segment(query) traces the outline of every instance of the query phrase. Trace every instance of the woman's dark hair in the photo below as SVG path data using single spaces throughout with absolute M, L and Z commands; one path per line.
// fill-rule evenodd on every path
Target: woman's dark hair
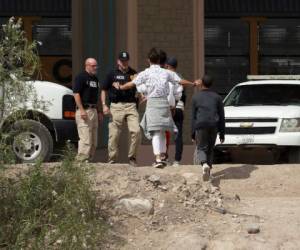
M 152 48 L 149 52 L 148 55 L 148 59 L 149 59 L 151 63 L 155 64 L 159 64 L 160 60 L 160 56 L 159 53 L 156 48 Z
M 202 78 L 202 84 L 206 87 L 208 88 L 212 86 L 213 82 L 213 78 L 212 77 L 208 75 L 204 75 Z

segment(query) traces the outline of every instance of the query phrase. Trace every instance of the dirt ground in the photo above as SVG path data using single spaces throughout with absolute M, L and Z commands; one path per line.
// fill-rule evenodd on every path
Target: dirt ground
M 104 208 L 108 213 L 108 221 L 112 237 L 104 249 L 141 250 L 149 249 L 176 250 L 194 250 L 198 249 L 225 250 L 251 250 L 300 250 L 300 165 L 267 165 L 229 164 L 215 165 L 212 171 L 212 178 L 210 182 L 203 182 L 200 166 L 193 166 L 167 167 L 163 169 L 156 169 L 152 167 L 131 167 L 126 164 L 121 165 L 117 164 L 111 165 L 100 163 L 89 164 L 95 169 L 91 177 L 96 193 L 101 201 L 105 201 Z M 22 165 L 9 172 L 12 176 L 25 169 Z
M 155 169 L 151 167 L 140 167 L 134 168 L 127 165 L 112 165 L 96 164 L 96 177 L 95 188 L 104 198 L 113 200 L 113 207 L 111 211 L 110 223 L 116 240 L 107 245 L 107 249 L 175 249 L 223 249 L 300 249 L 300 165 L 216 165 L 213 170 L 213 179 L 207 183 L 202 183 L 200 168 L 196 166 L 167 167 L 163 169 Z M 137 204 L 131 206 L 127 204 L 129 199 Z M 249 234 L 248 230 L 255 230 L 259 232 Z

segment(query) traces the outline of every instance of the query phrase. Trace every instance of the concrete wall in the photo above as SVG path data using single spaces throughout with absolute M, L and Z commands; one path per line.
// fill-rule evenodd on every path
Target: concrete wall
M 147 66 L 146 59 L 148 51 L 153 47 L 156 47 L 165 50 L 169 56 L 175 56 L 178 60 L 178 72 L 186 79 L 194 80 L 194 69 L 193 65 L 194 61 L 193 26 L 193 0 L 188 0 L 184 1 L 180 0 L 166 0 L 162 1 L 158 0 L 138 0 L 138 69 L 142 70 Z M 190 143 L 190 109 L 191 105 L 189 100 L 193 93 L 193 87 L 187 87 L 186 92 L 188 97 L 185 111 L 184 132 L 184 143 Z M 143 139 L 144 144 L 148 142 Z

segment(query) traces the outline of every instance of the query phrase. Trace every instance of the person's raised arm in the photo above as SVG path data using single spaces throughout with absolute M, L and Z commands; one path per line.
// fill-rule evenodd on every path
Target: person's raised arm
M 135 87 L 137 87 L 142 84 L 144 83 L 144 73 L 142 72 L 138 74 L 133 80 L 122 85 L 119 84 L 121 83 L 115 82 L 114 81 L 113 86 L 117 89 L 122 90 L 126 90 L 131 89 Z
M 126 90 L 134 88 L 136 86 L 135 83 L 131 82 L 127 82 L 126 84 L 121 85 L 117 82 L 115 82 L 113 83 L 113 87 L 115 87 L 117 89 L 122 90 Z
M 173 84 L 179 83 L 180 84 L 183 86 L 197 86 L 198 84 L 198 82 L 196 81 L 193 82 L 182 78 L 180 77 L 179 76 L 179 75 L 174 72 L 168 70 L 169 74 L 169 81 Z
M 179 83 L 183 86 L 197 86 L 197 83 L 196 82 L 192 82 L 188 80 L 184 79 L 181 79 Z

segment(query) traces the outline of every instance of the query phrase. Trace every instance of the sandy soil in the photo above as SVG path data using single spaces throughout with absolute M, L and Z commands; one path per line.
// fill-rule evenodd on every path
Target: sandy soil
M 106 245 L 106 249 L 120 249 L 124 250 L 141 249 L 185 250 L 204 249 L 219 250 L 246 249 L 261 250 L 268 249 L 273 250 L 300 249 L 300 165 L 250 165 L 234 164 L 215 165 L 212 172 L 212 180 L 208 182 L 202 182 L 201 170 L 199 166 L 193 166 L 167 167 L 163 169 L 155 169 L 151 167 L 131 167 L 127 165 L 112 165 L 96 163 L 89 165 L 96 168 L 91 177 L 94 183 L 94 188 L 100 200 L 105 201 L 103 206 L 108 211 L 111 228 L 112 240 Z M 20 165 L 10 170 L 9 175 L 17 175 L 23 172 L 24 166 Z M 249 229 L 259 231 L 255 233 L 248 233 Z M 133 202 L 130 208 L 128 201 Z M 51 167 L 58 163 L 50 163 Z
M 213 179 L 208 183 L 202 183 L 200 168 L 195 166 L 168 167 L 164 169 L 155 169 L 151 167 L 143 167 L 133 168 L 126 165 L 96 165 L 96 180 L 95 187 L 98 191 L 116 204 L 121 200 L 125 198 L 145 199 L 150 201 L 153 206 L 150 212 L 129 211 L 124 207 L 113 206 L 110 222 L 118 240 L 106 248 L 115 249 L 226 249 L 300 249 L 300 165 L 216 165 L 213 170 Z M 249 227 L 260 232 L 253 234 L 248 233 Z

